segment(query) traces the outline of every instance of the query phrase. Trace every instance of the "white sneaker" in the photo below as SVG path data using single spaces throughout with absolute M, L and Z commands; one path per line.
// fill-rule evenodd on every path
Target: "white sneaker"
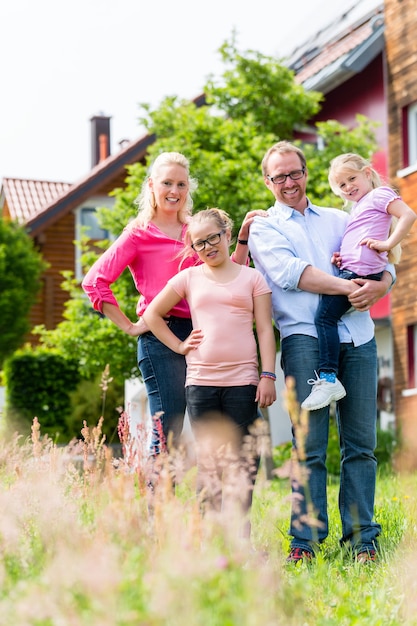
M 313 386 L 311 393 L 301 404 L 301 408 L 307 410 L 316 410 L 328 406 L 333 401 L 339 400 L 346 396 L 346 391 L 342 384 L 338 379 L 333 384 L 324 379 L 317 378 L 315 379 L 311 379 L 307 382 Z

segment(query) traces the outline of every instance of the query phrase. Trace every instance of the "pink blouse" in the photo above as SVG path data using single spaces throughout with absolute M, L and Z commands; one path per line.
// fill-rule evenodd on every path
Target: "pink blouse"
M 150 223 L 146 229 L 128 225 L 121 234 L 93 265 L 88 272 L 82 282 L 82 286 L 90 300 L 95 310 L 102 312 L 103 303 L 108 303 L 119 306 L 111 287 L 125 269 L 129 268 L 136 288 L 140 295 L 136 310 L 138 317 L 142 316 L 148 305 L 166 284 L 168 280 L 177 274 L 180 270 L 201 263 L 196 254 L 185 259 L 180 255 L 184 247 L 183 242 L 172 239 L 157 228 L 154 224 Z M 189 306 L 183 298 L 168 314 L 185 318 L 190 318 Z M 183 225 L 182 239 L 187 226 Z

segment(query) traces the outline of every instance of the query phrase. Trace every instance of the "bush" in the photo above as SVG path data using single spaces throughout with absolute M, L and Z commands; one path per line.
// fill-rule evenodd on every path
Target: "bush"
M 66 421 L 68 430 L 73 436 L 79 438 L 84 421 L 89 425 L 95 425 L 101 416 L 103 418 L 102 431 L 106 438 L 106 444 L 119 444 L 117 429 L 119 416 L 119 407 L 123 406 L 124 387 L 109 377 L 107 367 L 105 372 L 91 381 L 85 380 L 81 380 L 76 388 L 70 395 L 70 413 Z
M 40 348 L 34 349 L 28 347 L 17 351 L 5 361 L 4 372 L 6 391 L 6 406 L 5 410 L 6 428 L 12 431 L 16 431 L 26 437 L 30 435 L 33 418 L 37 417 L 42 426 L 42 432 L 47 434 L 55 441 L 62 443 L 68 442 L 72 435 L 68 430 L 67 419 L 70 413 L 70 394 L 76 387 L 79 381 L 78 363 L 70 358 L 66 358 L 57 352 Z

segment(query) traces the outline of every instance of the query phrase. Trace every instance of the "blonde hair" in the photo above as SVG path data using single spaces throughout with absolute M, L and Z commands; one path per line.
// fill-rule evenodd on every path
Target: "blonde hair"
M 190 176 L 189 165 L 189 161 L 183 154 L 176 152 L 163 152 L 155 159 L 150 168 L 147 176 L 142 184 L 141 190 L 135 201 L 139 208 L 138 214 L 133 225 L 146 228 L 150 222 L 156 215 L 157 207 L 154 194 L 149 185 L 149 179 L 157 176 L 160 169 L 165 166 L 176 164 L 182 166 L 185 170 L 189 186 L 186 201 L 184 205 L 178 214 L 178 218 L 182 223 L 186 223 L 191 215 L 193 207 L 192 193 L 196 190 L 198 185 L 197 181 Z
M 190 217 L 184 239 L 185 247 L 181 254 L 184 259 L 195 254 L 191 246 L 192 241 L 191 238 L 191 232 L 193 225 L 200 224 L 205 221 L 213 221 L 220 230 L 224 230 L 231 233 L 233 226 L 233 221 L 224 210 L 217 208 L 207 208 L 196 213 Z
M 381 186 L 385 184 L 378 173 L 367 159 L 355 153 L 345 153 L 336 157 L 331 161 L 328 176 L 328 180 L 331 188 L 334 194 L 343 198 L 342 191 L 337 183 L 336 178 L 341 175 L 349 176 L 349 175 L 361 173 L 367 170 L 370 175 L 370 179 L 373 189 Z M 401 244 L 399 243 L 388 252 L 388 261 L 394 264 L 399 263 L 401 256 Z M 396 217 L 392 216 L 390 225 L 389 234 L 391 234 L 395 228 L 398 221 Z M 345 198 L 345 208 L 349 203 Z

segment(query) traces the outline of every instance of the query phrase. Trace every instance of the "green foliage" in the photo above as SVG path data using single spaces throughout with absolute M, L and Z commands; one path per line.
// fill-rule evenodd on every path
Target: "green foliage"
M 68 292 L 70 297 L 66 304 L 64 315 L 64 320 L 55 330 L 48 330 L 41 326 L 34 329 L 33 333 L 39 335 L 43 346 L 50 349 L 56 349 L 62 354 L 67 354 L 77 361 L 81 379 L 92 380 L 101 375 L 108 364 L 115 383 L 120 387 L 125 379 L 137 375 L 136 352 L 137 340 L 125 334 L 107 319 L 92 309 L 91 304 L 70 272 L 66 272 L 62 287 Z M 129 292 L 129 286 L 132 282 L 130 275 L 125 271 L 125 280 L 120 280 L 115 286 L 115 293 L 127 315 L 134 319 L 137 293 Z
M 27 234 L 24 229 L 14 222 L 9 222 L 0 218 L 0 359 L 0 367 L 6 357 L 23 343 L 25 334 L 30 330 L 29 319 L 29 313 L 41 286 L 40 280 L 42 272 L 46 269 L 46 265 L 35 248 L 32 239 Z
M 98 376 L 93 380 L 81 380 L 76 389 L 70 395 L 70 413 L 66 420 L 67 429 L 71 436 L 79 438 L 84 421 L 89 425 L 95 425 L 101 416 L 103 418 L 102 431 L 106 438 L 105 440 L 107 444 L 119 444 L 117 429 L 119 416 L 118 408 L 123 406 L 123 400 L 124 388 L 123 384 L 117 383 L 113 380 L 110 380 L 108 385 L 103 382 L 103 376 Z
M 64 357 L 55 351 L 47 350 L 43 348 L 32 349 L 28 347 L 17 351 L 5 361 L 4 371 L 6 386 L 6 418 L 8 431 L 16 431 L 25 436 L 29 436 L 33 419 L 37 417 L 43 429 L 52 439 L 67 442 L 71 436 L 68 430 L 66 422 L 70 409 L 69 394 L 76 386 L 79 380 L 78 364 L 76 359 Z
M 234 35 L 230 41 L 223 44 L 219 51 L 225 68 L 221 81 L 210 79 L 205 89 L 208 102 L 214 104 L 216 108 L 233 121 L 244 120 L 251 122 L 252 132 L 264 134 L 269 132 L 281 139 L 292 138 L 296 126 L 312 118 L 319 110 L 322 97 L 320 93 L 312 91 L 307 92 L 294 81 L 294 72 L 288 68 L 275 58 L 266 56 L 258 52 L 249 50 L 242 54 L 237 51 Z

